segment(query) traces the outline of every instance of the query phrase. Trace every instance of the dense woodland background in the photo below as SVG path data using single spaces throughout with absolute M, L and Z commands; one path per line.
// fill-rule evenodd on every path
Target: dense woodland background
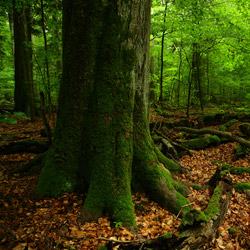
M 175 215 L 143 195 L 135 192 L 132 196 L 138 229 L 135 235 L 120 221 L 111 221 L 109 216 L 100 217 L 97 222 L 80 224 L 81 208 L 87 194 L 65 193 L 59 197 L 38 199 L 34 195 L 39 174 L 39 167 L 52 143 L 58 107 L 58 98 L 62 77 L 62 0 L 16 0 L 10 1 L 0 0 L 0 140 L 0 159 L 2 163 L 0 167 L 0 216 L 0 248 L 17 250 L 32 249 L 114 249 L 182 249 L 183 246 L 193 249 L 250 249 L 250 207 L 249 200 L 250 194 L 249 177 L 250 127 L 249 120 L 250 82 L 249 65 L 250 39 L 249 2 L 244 0 L 193 0 L 189 1 L 175 0 L 164 1 L 152 0 L 150 46 L 150 130 L 153 141 L 160 151 L 172 161 L 168 173 L 174 181 L 174 188 L 191 202 L 181 207 L 180 213 Z M 181 220 L 181 211 L 190 208 L 191 212 Z M 179 181 L 186 184 L 180 191 Z M 109 241 L 107 247 L 102 246 Z
M 250 99 L 249 88 L 249 51 L 250 47 L 249 40 L 249 3 L 245 1 L 216 1 L 194 0 L 190 1 L 153 1 L 152 10 L 151 37 L 151 104 L 162 103 L 168 105 L 186 109 L 186 113 L 189 113 L 188 107 L 194 107 L 202 110 L 212 104 L 228 105 L 229 104 L 238 105 L 242 108 L 247 105 Z M 41 91 L 45 94 L 46 102 L 50 108 L 56 106 L 62 68 L 62 47 L 61 36 L 62 6 L 61 1 L 42 1 L 24 1 L 25 6 L 21 6 L 23 1 L 17 1 L 14 13 L 11 1 L 1 1 L 0 32 L 0 51 L 1 55 L 0 64 L 0 98 L 1 106 L 9 110 L 14 104 L 14 99 L 19 100 L 22 90 L 14 96 L 15 91 L 14 62 L 14 39 L 18 45 L 24 39 L 26 47 L 30 48 L 32 52 L 30 63 L 24 63 L 30 58 L 24 56 L 16 61 L 16 68 L 21 63 L 25 67 L 31 67 L 29 83 L 33 86 L 29 90 L 33 97 L 35 110 L 41 106 L 41 99 L 39 94 Z M 25 17 L 23 21 L 30 29 L 22 30 L 14 37 L 13 23 L 20 21 L 18 16 L 25 8 Z M 17 82 L 22 81 L 22 76 L 17 75 Z M 19 107 L 16 103 L 16 109 L 28 109 Z

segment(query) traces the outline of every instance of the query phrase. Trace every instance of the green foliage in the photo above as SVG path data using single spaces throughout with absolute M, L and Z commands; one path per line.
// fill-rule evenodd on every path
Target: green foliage
M 8 124 L 17 124 L 17 120 L 9 117 L 4 117 L 6 118 L 0 118 L 0 122 L 4 122 Z
M 249 19 L 249 11 L 243 6 L 248 6 L 245 0 L 240 1 L 232 0 L 217 4 L 217 1 L 197 0 L 192 0 L 192 4 L 187 1 L 162 1 L 154 0 L 152 7 L 152 16 L 151 37 L 152 41 L 151 54 L 155 59 L 155 71 L 152 79 L 159 79 L 160 70 L 161 38 L 164 31 L 165 33 L 165 39 L 163 79 L 164 97 L 168 104 L 177 105 L 187 105 L 188 84 L 191 78 L 193 79 L 191 90 L 191 104 L 199 105 L 199 99 L 200 91 L 197 84 L 194 80 L 194 72 L 192 67 L 195 65 L 194 58 L 195 53 L 199 55 L 202 97 L 204 104 L 215 103 L 219 104 L 239 101 L 249 103 L 249 94 L 250 88 L 249 79 L 250 75 L 249 68 L 250 64 L 247 56 L 250 50 L 250 45 L 248 37 L 250 27 L 246 25 Z M 154 91 L 159 98 L 159 89 L 158 80 L 154 80 L 156 85 Z M 165 23 L 164 16 L 166 4 L 167 3 Z
M 14 112 L 14 117 L 16 118 L 29 119 L 26 115 L 25 113 L 21 112 Z
M 8 124 L 16 124 L 18 123 L 17 119 L 20 118 L 25 119 L 29 119 L 26 115 L 25 113 L 19 112 L 14 112 L 13 117 L 12 117 L 10 113 L 6 111 L 6 112 L 3 113 L 5 114 L 0 114 L 0 122 L 4 122 Z

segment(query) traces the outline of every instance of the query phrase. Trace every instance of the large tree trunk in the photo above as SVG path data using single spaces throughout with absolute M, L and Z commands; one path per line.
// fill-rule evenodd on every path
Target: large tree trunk
M 145 192 L 161 204 L 170 208 L 173 212 L 178 213 L 182 205 L 189 202 L 174 188 L 178 186 L 171 178 L 170 172 L 159 163 L 158 158 L 164 163 L 172 167 L 177 165 L 164 157 L 155 147 L 150 136 L 148 116 L 149 112 L 148 106 L 149 42 L 150 14 L 150 0 L 140 1 L 135 0 L 123 1 L 83 0 L 74 1 L 64 0 L 63 5 L 63 78 L 59 98 L 59 107 L 57 124 L 54 141 L 45 158 L 37 187 L 38 195 L 57 196 L 65 192 L 79 191 L 88 193 L 82 211 L 82 222 L 96 219 L 105 212 L 109 213 L 114 221 L 123 222 L 125 226 L 135 226 L 135 218 L 131 196 L 131 180 L 134 188 Z
M 30 115 L 32 120 L 34 120 L 34 108 L 33 85 L 33 77 L 31 59 L 32 58 L 31 41 L 30 14 L 30 10 L 29 6 L 25 6 L 23 0 L 18 6 L 15 0 L 13 0 L 13 6 L 14 28 L 14 39 L 15 45 L 14 49 L 15 57 L 15 91 L 14 96 L 15 106 L 15 110 L 24 112 L 29 115 Z

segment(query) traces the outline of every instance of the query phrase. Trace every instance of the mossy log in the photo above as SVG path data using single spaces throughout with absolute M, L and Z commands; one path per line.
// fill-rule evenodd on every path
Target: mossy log
M 186 148 L 196 150 L 203 149 L 209 146 L 214 145 L 219 145 L 221 142 L 220 138 L 217 136 L 208 136 L 200 138 L 199 138 L 188 140 L 180 143 Z
M 232 165 L 221 162 L 217 160 L 213 160 L 213 162 L 215 162 L 223 165 L 219 168 L 218 167 L 218 171 L 223 171 L 227 170 L 228 171 L 232 174 L 241 175 L 239 174 L 245 173 L 249 173 L 250 175 L 250 168 L 240 167 L 233 167 Z
M 224 132 L 216 130 L 210 129 L 195 129 L 184 127 L 176 127 L 175 130 L 180 131 L 184 131 L 189 133 L 198 134 L 209 134 L 216 135 L 223 138 L 223 137 L 239 143 L 249 148 L 250 148 L 250 141 L 246 140 L 245 139 L 240 137 L 234 136 L 230 133 L 228 132 Z
M 250 183 L 237 183 L 233 185 L 233 187 L 237 192 L 242 193 L 246 193 L 249 197 L 250 195 Z
M 32 153 L 43 153 L 48 150 L 48 146 L 46 143 L 37 141 L 35 140 L 24 140 L 26 141 L 15 142 L 4 145 L 0 147 L 0 153 L 1 155 L 6 154 L 21 153 L 25 152 Z
M 99 248 L 110 250 L 115 248 L 112 247 L 116 246 L 116 249 L 123 250 L 149 249 L 160 250 L 177 250 L 186 249 L 193 250 L 200 249 L 208 242 L 212 239 L 215 234 L 216 230 L 224 219 L 228 206 L 232 191 L 232 187 L 229 179 L 227 178 L 218 182 L 216 187 L 210 200 L 207 208 L 205 213 L 195 210 L 191 210 L 182 220 L 182 225 L 180 228 L 181 235 L 177 236 L 171 232 L 170 232 L 157 238 L 153 240 L 149 240 L 137 242 L 128 243 L 118 242 L 109 242 L 105 247 Z

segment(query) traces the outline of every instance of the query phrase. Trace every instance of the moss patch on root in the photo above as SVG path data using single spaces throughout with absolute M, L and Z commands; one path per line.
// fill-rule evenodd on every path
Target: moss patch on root
M 206 217 L 205 213 L 199 210 L 193 209 L 191 209 L 183 218 L 179 227 L 180 230 L 182 230 L 188 227 L 193 226 L 197 226 L 204 222 L 208 222 L 207 215 Z
M 235 187 L 235 190 L 241 193 L 242 193 L 246 190 L 250 190 L 250 183 L 236 183 L 238 184 L 234 184 L 233 187 L 234 189 Z
M 206 215 L 208 219 L 213 218 L 217 217 L 216 216 L 220 211 L 220 205 L 221 207 L 220 200 L 222 192 L 223 191 L 221 187 L 216 187 L 207 207 L 206 212 L 205 210 L 205 215 Z

